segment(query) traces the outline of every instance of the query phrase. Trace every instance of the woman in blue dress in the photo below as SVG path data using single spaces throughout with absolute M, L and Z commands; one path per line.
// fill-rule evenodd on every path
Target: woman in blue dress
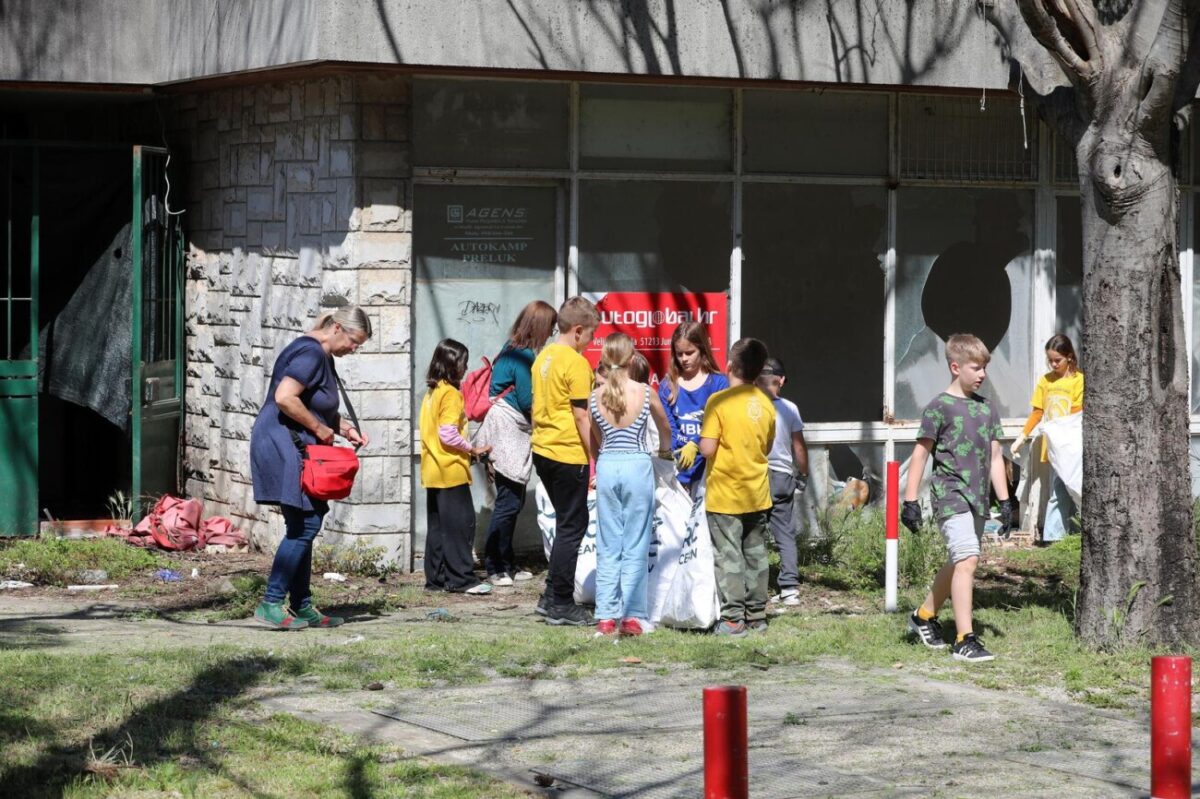
M 254 498 L 260 504 L 279 505 L 285 522 L 285 536 L 276 552 L 265 595 L 254 614 L 255 620 L 274 628 L 295 630 L 307 627 L 334 627 L 344 620 L 322 614 L 312 605 L 310 585 L 312 546 L 329 506 L 326 501 L 310 499 L 301 489 L 301 460 L 293 432 L 307 444 L 332 444 L 336 433 L 357 446 L 367 445 L 369 438 L 339 413 L 339 391 L 333 358 L 354 353 L 372 334 L 370 319 L 359 307 L 349 306 L 320 317 L 315 327 L 286 346 L 276 358 L 267 395 L 252 430 L 250 452 Z
M 699 322 L 690 321 L 679 324 L 672 336 L 672 357 L 667 378 L 659 383 L 659 396 L 666 410 L 672 437 L 671 447 L 674 451 L 678 467 L 678 480 L 696 500 L 696 488 L 703 484 L 705 461 L 699 453 L 699 440 L 703 412 L 708 399 L 717 392 L 729 387 L 729 383 L 716 362 L 705 327 Z

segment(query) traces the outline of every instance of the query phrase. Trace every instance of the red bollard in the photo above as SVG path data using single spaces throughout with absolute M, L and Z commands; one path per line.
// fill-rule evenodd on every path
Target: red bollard
M 1151 706 L 1151 799 L 1191 799 L 1191 658 L 1184 656 L 1160 656 L 1152 658 L 1151 679 L 1152 683 Z
M 703 690 L 704 720 L 704 735 L 705 799 L 748 799 L 747 708 L 747 690 L 745 686 L 707 686 Z

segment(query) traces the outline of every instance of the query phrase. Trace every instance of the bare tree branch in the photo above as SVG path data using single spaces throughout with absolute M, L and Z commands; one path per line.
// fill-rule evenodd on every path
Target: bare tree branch
M 1060 63 L 1044 46 L 1033 37 L 1014 0 L 1000 0 L 984 7 L 985 15 L 997 33 L 1002 57 L 1019 68 L 1009 79 L 1014 87 L 1022 74 L 1026 86 L 1032 88 L 1037 95 L 1048 95 L 1058 87 L 1070 86 L 1071 82 Z
M 1086 61 L 1094 65 L 1102 60 L 1103 54 L 1098 43 L 1098 21 L 1092 0 L 1057 0 L 1053 0 L 1060 13 L 1054 14 L 1061 30 L 1065 23 L 1068 34 L 1073 33 L 1080 39 L 1086 52 Z M 1065 15 L 1066 19 L 1061 18 Z
M 1062 9 L 1058 17 L 1052 16 L 1046 7 L 1045 0 L 1017 0 L 1020 11 L 1034 37 L 1058 62 L 1065 72 L 1077 86 L 1090 84 L 1096 73 L 1092 65 L 1083 59 L 1073 46 L 1064 36 L 1057 19 L 1071 20 L 1071 16 Z M 1055 4 L 1061 0 L 1049 0 Z

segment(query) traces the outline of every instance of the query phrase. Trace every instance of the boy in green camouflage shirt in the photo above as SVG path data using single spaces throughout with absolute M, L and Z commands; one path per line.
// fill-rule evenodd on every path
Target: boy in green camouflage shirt
M 940 569 L 924 602 L 910 617 L 907 628 L 926 646 L 937 650 L 946 646 L 936 614 L 948 597 L 954 610 L 957 635 L 952 650 L 955 659 L 967 662 L 985 662 L 993 659 L 972 630 L 973 580 L 979 557 L 983 525 L 989 513 L 989 480 L 1001 505 L 1001 523 L 1006 529 L 1011 525 L 1013 512 L 999 441 L 1003 433 L 998 413 L 977 391 L 984 381 L 990 354 L 981 340 L 972 335 L 956 334 L 947 341 L 946 356 L 952 378 L 950 386 L 927 405 L 923 411 L 917 443 L 909 467 L 902 521 L 914 533 L 921 529 L 921 508 L 916 499 L 927 459 L 932 455 L 931 500 L 933 515 L 945 539 L 949 555 L 948 562 Z

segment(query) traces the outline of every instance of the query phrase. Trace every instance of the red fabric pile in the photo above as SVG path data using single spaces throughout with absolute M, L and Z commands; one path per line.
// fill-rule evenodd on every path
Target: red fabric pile
M 248 544 L 248 537 L 226 517 L 213 516 L 202 520 L 203 506 L 199 500 L 182 498 L 166 495 L 161 498 L 150 513 L 132 529 L 109 525 L 104 534 L 125 538 L 131 544 L 142 547 L 179 551 L 203 549 L 209 546 L 222 546 L 232 549 L 245 548 Z

